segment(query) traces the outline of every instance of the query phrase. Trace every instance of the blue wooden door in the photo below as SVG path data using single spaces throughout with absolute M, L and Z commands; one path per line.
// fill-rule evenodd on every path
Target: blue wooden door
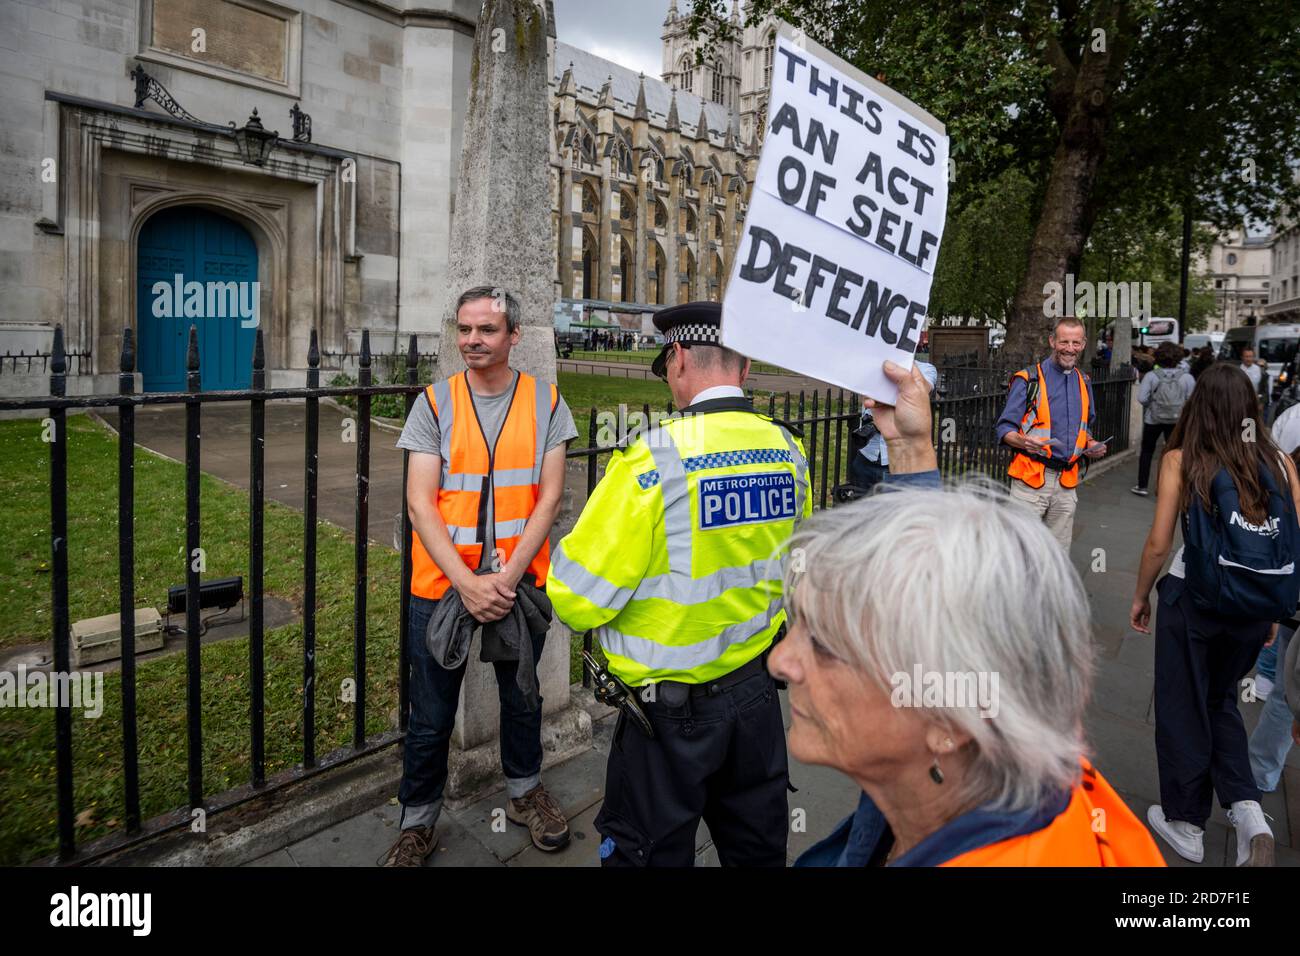
M 246 306 L 261 297 L 257 289 L 258 263 L 256 245 L 247 230 L 233 220 L 207 210 L 193 207 L 176 207 L 159 212 L 146 223 L 139 236 L 137 262 L 137 320 L 138 364 L 146 391 L 183 391 L 186 386 L 186 360 L 189 326 L 195 325 L 198 331 L 201 383 L 205 390 L 248 388 L 251 380 L 251 362 L 255 332 L 251 314 L 228 308 L 233 301 Z M 186 285 L 195 281 L 203 291 L 203 305 L 198 314 L 185 315 Z M 237 292 L 232 300 L 228 285 L 212 287 L 212 283 L 236 283 Z M 166 283 L 168 290 L 155 292 L 156 283 Z M 211 309 L 218 300 L 224 308 Z

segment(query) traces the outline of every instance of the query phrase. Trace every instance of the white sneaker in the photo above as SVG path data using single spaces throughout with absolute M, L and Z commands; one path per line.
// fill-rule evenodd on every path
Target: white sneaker
M 1148 496 L 1148 491 L 1146 488 L 1139 486 L 1135 486 L 1130 489 L 1133 494 L 1141 496 Z
M 1237 855 L 1236 866 L 1269 867 L 1274 866 L 1274 838 L 1261 806 L 1257 801 L 1237 801 L 1232 804 L 1227 813 L 1228 819 L 1236 829 Z
M 1274 688 L 1274 681 L 1268 677 L 1256 674 L 1254 688 L 1254 693 L 1257 700 L 1262 702 L 1267 700 Z
M 1150 827 L 1173 848 L 1178 855 L 1192 863 L 1202 863 L 1204 856 L 1204 829 L 1183 821 L 1169 821 L 1160 805 L 1153 805 L 1148 808 L 1147 819 Z

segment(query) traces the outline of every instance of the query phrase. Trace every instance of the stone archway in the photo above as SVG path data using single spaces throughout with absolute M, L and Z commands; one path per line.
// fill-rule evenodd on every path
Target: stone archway
M 126 311 L 138 340 L 142 331 L 138 325 L 137 278 L 140 268 L 138 260 L 140 235 L 148 222 L 163 210 L 184 207 L 211 212 L 232 220 L 247 230 L 257 247 L 260 324 L 263 332 L 267 367 L 302 365 L 306 356 L 288 355 L 287 235 L 283 222 L 262 204 L 256 206 L 234 197 L 213 195 L 205 192 L 175 192 L 159 195 L 141 203 L 133 210 L 126 244 L 128 251 L 124 264 L 124 287 L 127 291 Z

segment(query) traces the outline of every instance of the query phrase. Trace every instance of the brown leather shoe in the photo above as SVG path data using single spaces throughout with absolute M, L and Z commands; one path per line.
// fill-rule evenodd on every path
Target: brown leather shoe
M 567 846 L 570 840 L 570 831 L 563 811 L 540 783 L 521 798 L 507 801 L 507 817 L 514 823 L 527 826 L 533 843 L 540 851 L 552 852 Z
M 401 830 L 400 836 L 387 853 L 377 861 L 377 865 L 384 867 L 421 867 L 438 845 L 438 837 L 433 827 L 414 827 Z

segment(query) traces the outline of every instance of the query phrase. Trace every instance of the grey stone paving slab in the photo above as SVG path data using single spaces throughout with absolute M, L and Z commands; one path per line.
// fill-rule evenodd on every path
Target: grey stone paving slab
M 447 815 L 453 818 L 500 861 L 507 861 L 532 845 L 527 828 L 510 822 L 506 816 L 507 795 L 504 788 L 459 811 L 449 811 Z M 592 750 L 545 771 L 542 779 L 547 789 L 565 811 L 566 817 L 573 819 L 589 808 L 600 803 L 603 794 L 605 755 Z
M 594 826 L 594 820 L 599 810 L 599 802 L 570 819 L 571 839 L 570 844 L 562 850 L 549 852 L 539 850 L 528 841 L 526 847 L 509 860 L 508 865 L 523 867 L 600 867 L 599 852 L 600 837 Z
M 253 867 L 298 867 L 297 863 L 289 854 L 286 849 L 281 849 L 250 862 L 246 865 Z

